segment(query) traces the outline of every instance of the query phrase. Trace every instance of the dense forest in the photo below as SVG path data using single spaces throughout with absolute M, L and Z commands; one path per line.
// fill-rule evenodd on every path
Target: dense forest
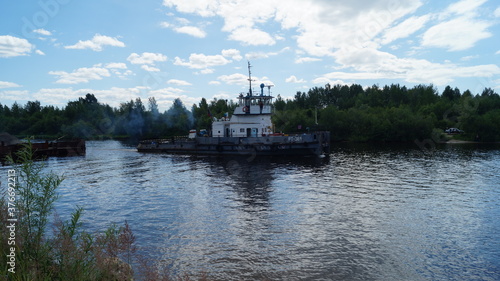
M 484 89 L 482 93 L 473 94 L 468 90 L 462 93 L 459 89 L 447 86 L 441 94 L 433 85 L 417 85 L 410 89 L 404 86 L 397 85 L 364 88 L 360 85 L 327 85 L 323 87 L 314 87 L 307 92 L 297 92 L 293 99 L 283 99 L 278 95 L 274 102 L 275 112 L 273 119 L 276 132 L 304 132 L 310 130 L 330 130 L 334 141 L 397 141 L 401 142 L 440 138 L 445 129 L 454 127 L 464 131 L 460 139 L 493 142 L 500 142 L 500 96 L 490 88 Z M 39 101 L 29 101 L 24 106 L 14 103 L 11 107 L 0 104 L 0 131 L 19 136 L 31 136 L 47 138 L 67 137 L 90 138 L 124 138 L 137 139 L 167 137 L 177 135 L 186 135 L 189 129 L 210 129 L 211 117 L 221 117 L 227 112 L 231 113 L 237 105 L 231 100 L 215 99 L 209 102 L 204 98 L 189 109 L 177 98 L 168 110 L 160 112 L 155 98 L 151 96 L 145 104 L 140 98 L 122 103 L 116 108 L 100 103 L 94 95 L 89 93 L 75 101 L 71 101 L 63 108 L 51 106 L 42 106 Z

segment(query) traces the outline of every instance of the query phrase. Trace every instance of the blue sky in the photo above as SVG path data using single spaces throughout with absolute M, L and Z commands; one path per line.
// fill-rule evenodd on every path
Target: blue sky
M 168 109 L 175 98 L 181 98 L 188 109 L 203 97 L 209 100 L 216 98 L 230 99 L 247 90 L 247 61 L 251 61 L 256 91 L 260 83 L 275 85 L 272 94 L 292 98 L 296 92 L 327 84 L 359 84 L 366 86 L 396 83 L 410 87 L 416 84 L 433 84 L 440 92 L 448 85 L 477 94 L 487 86 L 500 93 L 500 3 L 490 0 L 435 1 L 419 0 L 286 0 L 157 0 L 135 1 L 101 0 L 41 0 L 37 1 L 3 1 L 0 15 L 0 101 L 3 105 L 38 100 L 44 105 L 62 106 L 91 92 L 103 103 L 116 107 L 121 103 L 139 97 L 145 102 L 154 95 L 162 111 Z

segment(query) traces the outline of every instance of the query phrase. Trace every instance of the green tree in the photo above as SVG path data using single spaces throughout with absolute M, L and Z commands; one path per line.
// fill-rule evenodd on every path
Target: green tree
M 205 98 L 202 98 L 198 105 L 194 104 L 193 104 L 191 112 L 192 112 L 196 129 L 209 129 L 211 125 L 212 121 L 211 117 L 209 116 L 213 113 L 209 110 L 209 106 Z

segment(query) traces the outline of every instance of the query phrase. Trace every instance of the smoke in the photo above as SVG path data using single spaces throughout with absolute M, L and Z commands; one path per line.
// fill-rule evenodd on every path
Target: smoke
M 194 123 L 194 118 L 192 112 L 186 109 L 181 100 L 178 98 L 174 100 L 174 101 L 171 107 L 165 113 L 166 125 L 170 128 L 175 132 L 180 133 L 187 133 Z
M 124 122 L 124 128 L 127 134 L 128 135 L 134 138 L 135 138 L 139 137 L 143 135 L 143 129 L 145 124 L 143 114 L 142 114 L 136 110 L 133 110 L 128 116 L 126 122 Z

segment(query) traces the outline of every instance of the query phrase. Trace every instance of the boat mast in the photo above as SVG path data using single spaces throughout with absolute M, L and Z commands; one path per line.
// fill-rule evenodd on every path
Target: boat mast
M 249 84 L 249 95 L 252 96 L 252 88 L 251 81 L 252 83 L 251 74 L 251 66 L 249 60 L 248 63 L 248 68 L 249 78 L 248 77 Z

